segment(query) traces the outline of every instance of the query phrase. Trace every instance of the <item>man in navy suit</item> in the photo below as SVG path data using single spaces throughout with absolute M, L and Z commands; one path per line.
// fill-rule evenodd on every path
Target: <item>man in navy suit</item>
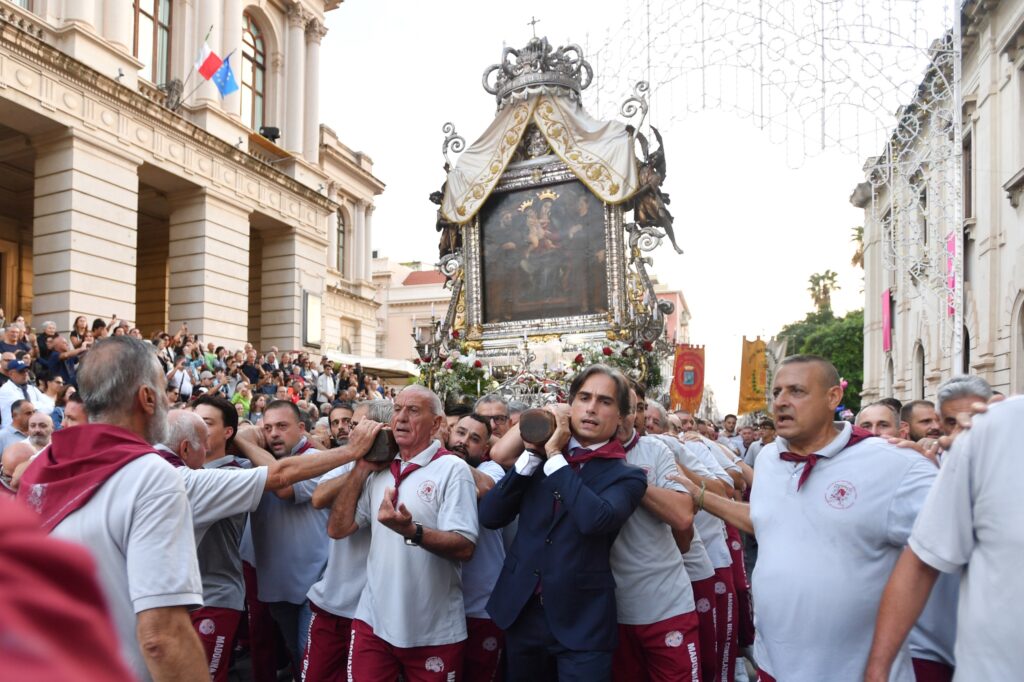
M 629 412 L 629 385 L 621 372 L 603 365 L 592 365 L 579 374 L 570 387 L 569 405 L 555 406 L 556 430 L 546 443 L 529 444 L 510 471 L 479 503 L 480 524 L 495 530 L 519 518 L 518 531 L 486 609 L 497 625 L 506 631 L 510 679 L 528 681 L 550 679 L 556 669 L 558 680 L 610 680 L 612 654 L 617 645 L 615 585 L 609 562 L 610 549 L 620 529 L 639 504 L 648 484 L 644 471 L 626 464 L 624 449 L 615 437 L 621 416 Z

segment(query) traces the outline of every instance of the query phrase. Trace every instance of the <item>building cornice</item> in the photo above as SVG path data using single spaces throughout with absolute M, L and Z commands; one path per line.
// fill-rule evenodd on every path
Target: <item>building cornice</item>
M 61 110 L 81 118 L 80 106 L 71 92 L 65 92 L 62 99 L 55 104 L 44 101 L 47 89 L 54 98 L 57 94 L 50 79 L 58 73 L 57 81 L 93 103 L 112 107 L 120 113 L 136 116 L 150 125 L 155 124 L 168 139 L 183 145 L 202 149 L 216 156 L 218 162 L 230 164 L 237 171 L 246 171 L 315 206 L 325 212 L 336 210 L 338 205 L 321 194 L 188 121 L 160 104 L 100 73 L 96 70 L 45 42 L 45 29 L 38 26 L 22 27 L 0 20 L 0 46 L 15 56 L 42 70 L 41 76 L 47 80 L 41 94 L 29 92 L 27 86 L 20 88 L 23 93 L 40 100 L 42 109 Z M 91 124 L 86 120 L 82 124 L 88 129 Z M 0 83 L 6 75 L 0 71 Z M 120 126 L 115 132 L 121 138 Z M 18 83 L 8 83 L 7 88 Z

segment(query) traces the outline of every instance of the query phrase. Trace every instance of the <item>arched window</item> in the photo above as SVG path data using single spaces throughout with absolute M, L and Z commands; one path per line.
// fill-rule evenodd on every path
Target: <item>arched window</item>
M 140 73 L 154 84 L 160 85 L 167 83 L 170 53 L 171 0 L 134 0 L 134 36 L 133 55 L 143 62 L 144 66 Z
M 884 383 L 883 392 L 883 397 L 893 397 L 894 373 L 894 364 L 891 356 L 887 358 L 885 365 Z
M 346 228 L 345 220 L 343 212 L 339 210 L 337 221 L 337 269 L 344 277 L 345 273 L 345 252 L 346 244 L 345 242 Z
M 913 366 L 914 370 L 913 381 L 913 399 L 925 399 L 925 357 L 923 347 L 919 342 L 915 349 L 914 354 Z
M 262 31 L 249 13 L 244 13 L 243 25 L 242 84 L 241 92 L 242 102 L 242 120 L 250 125 L 253 130 L 258 130 L 264 123 L 264 106 L 266 91 L 266 46 Z
M 962 335 L 962 361 L 961 374 L 971 374 L 971 363 L 970 350 L 971 342 L 969 333 L 967 327 L 964 325 Z
M 1019 393 L 1024 392 L 1024 305 L 1020 305 L 1017 312 L 1016 330 L 1016 342 L 1015 367 L 1014 371 L 1016 384 L 1013 389 L 1015 393 Z

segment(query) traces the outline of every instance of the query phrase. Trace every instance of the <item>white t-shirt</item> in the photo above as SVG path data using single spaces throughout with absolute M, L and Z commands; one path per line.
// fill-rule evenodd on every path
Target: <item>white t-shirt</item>
M 250 529 L 257 570 L 259 599 L 264 602 L 286 602 L 294 604 L 304 604 L 308 590 L 321 578 L 326 563 L 329 545 L 326 529 L 329 513 L 328 509 L 316 510 L 311 503 L 312 495 L 319 480 L 318 477 L 293 484 L 293 499 L 282 499 L 272 491 L 265 492 L 257 509 L 250 514 Z M 313 455 L 317 450 L 311 449 L 294 456 Z M 294 449 L 301 448 L 305 442 L 304 438 Z
M 464 605 L 467 618 L 491 619 L 490 615 L 486 612 L 486 606 L 502 569 L 506 554 L 503 529 L 493 530 L 480 527 L 472 560 L 463 564 L 462 573 Z M 489 476 L 497 484 L 505 475 L 504 468 L 492 461 L 484 461 L 476 469 Z
M 715 569 L 731 567 L 732 561 L 727 542 L 726 528 L 723 521 L 706 511 L 701 510 L 695 516 L 695 526 L 699 531 L 709 557 Z M 721 466 L 711 451 L 709 446 L 703 443 L 687 442 L 682 444 L 684 453 L 681 462 L 686 468 L 705 478 L 716 478 L 727 483 L 730 488 L 734 487 L 734 482 Z
M 788 682 L 819 682 L 823 680 L 858 680 L 863 677 L 882 591 L 905 544 L 912 524 L 938 472 L 932 463 L 915 452 L 889 445 L 881 438 L 870 438 L 844 450 L 852 432 L 851 425 L 843 421 L 836 437 L 817 453 L 821 458 L 799 491 L 796 487 L 805 463 L 783 461 L 778 454 L 789 447 L 782 437 L 762 449 L 758 459 L 756 486 L 752 487 L 750 513 L 760 552 L 752 576 L 756 631 L 755 656 L 761 666 L 776 679 Z M 914 682 L 906 647 L 898 655 L 890 680 L 894 682 Z
M 694 518 L 694 533 L 688 550 L 683 556 L 684 566 L 692 583 L 712 577 L 715 572 L 715 567 L 711 560 L 706 546 L 701 535 L 700 526 L 710 524 L 709 519 L 716 519 L 705 512 L 698 512 Z M 660 434 L 655 436 L 668 446 L 675 457 L 677 463 L 681 463 L 694 474 L 707 478 L 713 478 L 711 472 L 692 453 L 688 452 L 677 438 L 666 434 Z
M 641 505 L 633 513 L 620 530 L 611 550 L 610 563 L 616 585 L 616 602 L 618 623 L 628 625 L 649 625 L 695 610 L 691 584 L 670 527 Z M 660 440 L 642 436 L 627 453 L 626 462 L 642 469 L 646 473 L 648 485 L 677 491 L 682 495 L 687 495 L 683 486 L 667 477 L 679 473 L 672 453 Z
M 957 680 L 1017 680 L 1024 668 L 1024 647 L 1020 646 L 1017 605 L 1024 603 L 1024 576 L 1019 565 L 1024 554 L 1024 511 L 1019 492 L 1021 435 L 1019 426 L 1024 420 L 1024 397 L 1015 397 L 990 406 L 988 413 L 974 417 L 972 429 L 956 438 L 914 527 L 908 544 L 922 561 L 941 571 L 961 576 L 958 610 L 958 629 L 955 650 Z
M 353 618 L 361 595 L 366 585 L 366 571 L 370 545 L 370 528 L 364 527 L 347 537 L 339 540 L 330 539 L 326 568 L 322 578 L 311 587 L 307 595 L 309 600 L 325 611 L 344 618 Z M 331 470 L 320 478 L 321 483 L 340 477 L 350 472 L 356 466 L 354 461 Z
M 84 506 L 66 517 L 51 533 L 54 537 L 79 543 L 89 550 L 96 562 L 98 576 L 119 636 L 123 655 L 141 680 L 151 680 L 136 638 L 136 614 L 147 609 L 176 606 L 198 607 L 202 605 L 202 585 L 197 563 L 191 512 L 182 477 L 157 454 L 147 454 L 128 463 L 107 480 Z
M 191 508 L 196 546 L 202 541 L 208 529 L 216 522 L 241 513 L 252 512 L 258 507 L 265 488 L 268 471 L 266 467 L 259 467 L 247 469 L 233 468 L 206 468 L 194 470 L 182 465 L 176 469 L 183 480 Z
M 369 624 L 377 636 L 397 647 L 404 648 L 455 643 L 467 638 L 461 576 L 461 564 L 441 557 L 420 547 L 406 545 L 403 537 L 378 522 L 378 511 L 386 490 L 394 487 L 395 481 L 389 469 L 369 475 L 357 504 L 355 519 L 360 528 L 371 527 L 371 541 L 367 571 L 367 583 L 356 612 L 356 618 Z M 479 532 L 476 486 L 469 466 L 456 455 L 445 455 L 430 463 L 441 444 L 437 440 L 409 461 L 422 467 L 405 477 L 399 489 L 398 503 L 405 505 L 415 521 L 435 530 L 456 532 L 475 543 Z

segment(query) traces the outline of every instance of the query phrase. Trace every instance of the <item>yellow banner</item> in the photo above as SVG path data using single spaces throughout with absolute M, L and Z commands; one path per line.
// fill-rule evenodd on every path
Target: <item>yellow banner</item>
M 767 377 L 767 363 L 766 344 L 758 337 L 752 341 L 744 337 L 743 345 L 737 414 L 746 414 L 761 411 L 767 411 L 766 387 Z

